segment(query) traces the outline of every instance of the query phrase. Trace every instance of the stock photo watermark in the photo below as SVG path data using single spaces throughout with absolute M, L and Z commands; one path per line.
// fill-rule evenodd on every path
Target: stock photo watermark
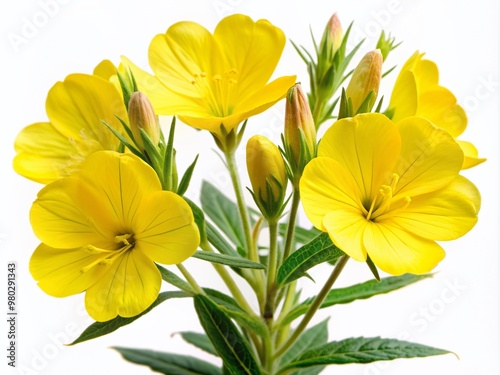
M 42 0 L 38 1 L 36 10 L 29 16 L 25 16 L 21 18 L 20 27 L 15 31 L 9 32 L 7 35 L 9 42 L 15 52 L 18 53 L 22 47 L 29 43 L 33 39 L 37 37 L 43 29 L 45 29 L 50 22 L 50 20 L 57 16 L 62 6 L 71 2 L 71 0 Z

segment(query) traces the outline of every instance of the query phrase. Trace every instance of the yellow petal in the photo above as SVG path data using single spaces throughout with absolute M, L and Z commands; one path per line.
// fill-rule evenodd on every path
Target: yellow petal
M 393 215 L 389 214 L 380 216 L 379 220 L 384 221 L 386 217 L 390 217 L 393 223 L 403 228 L 414 234 L 427 239 L 440 241 L 447 240 L 452 240 L 460 237 L 469 231 L 477 223 L 477 216 L 480 205 L 480 194 L 476 187 L 469 180 L 459 175 L 455 180 L 441 190 L 417 196 L 412 199 L 410 204 L 405 210 L 398 212 Z
M 13 164 L 14 170 L 19 174 L 34 181 L 46 184 L 68 175 L 73 169 L 73 165 L 76 161 L 71 159 L 71 155 L 76 155 L 74 144 L 69 142 L 67 138 L 62 135 L 55 129 L 51 123 L 37 123 L 26 127 L 17 136 L 14 146 L 17 153 L 14 159 Z
M 236 14 L 226 17 L 220 21 L 214 32 L 214 37 L 226 59 L 229 70 L 235 68 L 238 72 L 238 96 L 244 101 L 255 93 L 255 89 L 264 86 L 271 76 L 281 56 L 286 40 L 284 33 L 279 29 L 266 20 L 259 20 L 255 23 L 250 17 L 240 14 Z M 286 87 L 285 93 L 291 86 Z
M 384 115 L 373 113 L 369 113 L 337 121 L 328 129 L 320 143 L 318 151 L 318 156 L 330 157 L 338 161 L 354 178 L 361 192 L 361 200 L 365 208 L 370 206 L 372 200 L 382 184 L 386 183 L 399 154 L 400 138 L 396 126 Z
M 159 191 L 150 195 L 147 200 L 143 201 L 133 226 L 135 230 L 136 249 L 140 249 L 145 254 L 154 261 L 165 264 L 178 264 L 190 257 L 196 250 L 200 242 L 199 233 L 193 217 L 192 211 L 188 204 L 180 197 L 173 193 L 165 191 Z
M 423 60 L 420 58 L 424 55 L 422 54 L 415 64 L 413 70 L 415 76 L 417 88 L 419 95 L 437 86 L 439 81 L 439 74 L 437 65 L 433 62 L 429 60 Z
M 145 310 L 154 302 L 158 295 L 161 284 L 161 275 L 154 262 L 137 249 L 133 249 L 125 252 L 110 265 L 96 266 L 98 267 L 107 267 L 105 274 L 92 286 L 86 291 L 85 302 L 86 308 L 90 316 L 97 321 L 107 321 L 114 318 L 118 315 L 125 317 L 132 317 L 139 314 Z
M 457 137 L 465 130 L 467 123 L 467 117 L 462 107 L 458 105 L 455 96 L 447 89 L 439 86 L 418 96 L 418 108 L 416 114 L 429 120 L 435 125 L 449 132 L 453 137 Z
M 385 272 L 394 275 L 401 275 L 405 273 L 422 274 L 429 272 L 444 258 L 445 252 L 439 245 L 434 242 L 414 235 L 395 225 L 390 221 L 379 223 L 370 222 L 366 227 L 364 234 L 364 245 L 368 254 L 374 263 L 378 267 Z
M 300 192 L 305 212 L 312 224 L 317 228 L 321 230 L 326 230 L 323 226 L 323 219 L 329 212 L 343 209 L 352 210 L 361 210 L 361 193 L 356 183 L 350 173 L 335 160 L 327 157 L 317 157 L 307 164 L 303 172 L 300 182 Z
M 117 74 L 117 69 L 111 61 L 107 60 L 103 60 L 94 68 L 93 75 L 99 76 L 99 77 L 109 81 L 111 77 Z
M 358 261 L 366 261 L 367 257 L 367 252 L 363 243 L 363 235 L 369 223 L 358 209 L 346 209 L 329 212 L 325 217 L 323 221 L 323 225 L 334 244 L 352 258 Z
M 38 194 L 38 198 L 33 204 L 30 213 L 30 219 L 33 230 L 39 239 L 50 247 L 65 249 L 82 247 L 91 243 L 97 246 L 109 246 L 109 239 L 113 237 L 94 225 L 96 217 L 89 214 L 89 207 L 95 199 L 94 193 L 81 184 L 77 178 L 69 177 L 54 182 L 43 188 Z
M 398 122 L 398 128 L 401 135 L 401 153 L 394 171 L 400 178 L 396 188 L 396 194 L 413 197 L 415 195 L 426 193 L 440 189 L 455 178 L 459 172 L 463 162 L 463 153 L 455 141 L 447 132 L 437 128 L 424 118 L 416 117 L 410 117 Z
M 80 293 L 86 290 L 102 277 L 106 269 L 99 266 L 90 268 L 87 272 L 81 272 L 86 267 L 99 259 L 99 255 L 89 253 L 81 249 L 58 249 L 52 248 L 42 243 L 37 247 L 30 260 L 29 269 L 34 279 L 38 281 L 39 287 L 47 294 L 57 297 L 64 297 Z
M 65 136 L 74 140 L 83 147 L 88 143 L 87 147 L 92 148 L 94 152 L 98 149 L 106 149 L 117 150 L 119 141 L 101 122 L 105 121 L 120 132 L 124 129 L 116 117 L 117 116 L 127 121 L 127 114 L 120 95 L 113 84 L 97 76 L 81 74 L 74 74 L 67 77 L 64 82 L 58 82 L 50 90 L 47 98 L 46 107 L 48 116 L 55 129 Z
M 413 72 L 409 71 L 402 71 L 398 77 L 391 95 L 389 107 L 393 112 L 392 119 L 395 123 L 407 117 L 415 115 L 418 103 L 418 96 L 416 82 Z
M 476 147 L 472 143 L 465 141 L 455 140 L 461 148 L 464 153 L 464 161 L 461 169 L 467 169 L 475 166 L 480 164 L 486 160 L 486 158 L 478 158 L 478 151 Z
M 160 34 L 153 38 L 149 48 L 149 62 L 153 71 L 161 82 L 181 95 L 200 97 L 200 93 L 193 83 L 196 75 L 206 74 L 205 80 L 211 80 L 214 75 L 224 73 L 224 64 L 223 57 L 211 33 L 199 24 L 192 22 L 184 21 L 172 25 L 165 34 Z
M 161 184 L 154 170 L 139 158 L 131 154 L 121 154 L 110 151 L 100 151 L 90 156 L 84 165 L 81 174 L 77 177 L 82 180 L 82 185 L 92 191 L 96 201 L 88 202 L 88 206 L 101 217 L 111 215 L 110 226 L 114 223 L 120 223 L 124 230 L 130 230 L 143 200 L 151 194 L 161 189 Z

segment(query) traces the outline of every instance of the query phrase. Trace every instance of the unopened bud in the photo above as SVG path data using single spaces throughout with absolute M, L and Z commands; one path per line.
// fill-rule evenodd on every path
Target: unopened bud
M 334 13 L 329 20 L 324 30 L 320 44 L 320 48 L 322 52 L 326 52 L 329 58 L 332 59 L 335 53 L 339 48 L 342 42 L 343 37 L 343 33 L 340 21 L 336 13 Z
M 160 142 L 160 129 L 157 118 L 151 103 L 145 94 L 138 92 L 134 92 L 130 98 L 128 110 L 130 126 L 134 139 L 135 143 L 142 152 L 145 148 L 140 129 L 143 129 L 155 146 Z
M 285 148 L 287 152 L 287 156 L 292 165 L 296 166 L 303 165 L 303 167 L 315 156 L 316 144 L 316 129 L 309 105 L 299 83 L 297 83 L 289 89 L 286 99 L 285 124 L 284 138 L 285 140 Z M 303 149 L 304 145 L 306 149 Z
M 367 53 L 362 59 L 354 71 L 346 91 L 346 96 L 352 100 L 353 115 L 357 113 L 363 103 L 363 108 L 361 112 L 370 112 L 374 104 L 377 97 L 381 78 L 383 58 L 380 50 L 377 49 Z M 373 93 L 368 102 L 364 103 L 368 96 L 373 90 Z
M 247 143 L 246 154 L 247 169 L 252 187 L 255 201 L 266 218 L 273 217 L 280 214 L 285 194 L 287 181 L 284 162 L 278 147 L 265 136 L 257 135 L 250 138 Z

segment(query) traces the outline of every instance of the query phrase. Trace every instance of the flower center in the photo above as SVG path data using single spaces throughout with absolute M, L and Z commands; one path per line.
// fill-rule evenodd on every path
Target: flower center
M 397 200 L 397 202 L 401 202 L 401 204 L 394 204 L 396 203 L 393 199 L 393 195 L 397 185 L 399 181 L 399 176 L 393 173 L 391 183 L 390 185 L 382 185 L 376 194 L 372 201 L 369 209 L 366 215 L 366 220 L 375 221 L 376 218 L 381 216 L 381 215 L 390 211 L 393 214 L 401 211 L 407 208 L 411 201 L 411 196 L 405 196 L 402 200 Z
M 87 251 L 92 254 L 99 255 L 99 257 L 94 261 L 80 270 L 81 273 L 84 273 L 96 266 L 99 265 L 103 266 L 110 265 L 123 254 L 128 251 L 132 250 L 135 245 L 135 240 L 134 235 L 130 233 L 120 234 L 115 236 L 114 241 L 115 242 L 122 245 L 120 248 L 111 250 L 99 248 L 93 245 L 88 245 L 83 248 Z
M 223 73 L 217 73 L 208 78 L 207 72 L 195 73 L 194 72 L 191 84 L 195 86 L 201 97 L 208 103 L 211 114 L 217 117 L 225 117 L 231 115 L 234 108 L 234 103 L 233 99 L 236 95 L 236 85 L 238 82 L 238 72 L 234 67 L 228 71 Z

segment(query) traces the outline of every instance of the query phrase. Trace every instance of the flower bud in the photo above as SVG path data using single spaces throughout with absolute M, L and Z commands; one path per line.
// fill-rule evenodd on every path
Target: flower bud
M 382 71 L 382 63 L 383 61 L 381 51 L 377 49 L 367 53 L 362 59 L 354 71 L 346 91 L 346 96 L 351 99 L 352 103 L 353 114 L 357 114 L 363 104 L 360 113 L 365 112 L 370 112 L 376 100 L 380 83 Z M 373 94 L 368 102 L 364 103 L 371 91 L 373 91 Z
M 320 48 L 322 52 L 326 52 L 329 58 L 332 59 L 335 53 L 339 48 L 342 42 L 343 37 L 343 33 L 340 21 L 336 13 L 334 13 L 329 20 L 324 30 L 320 44 Z
M 315 156 L 316 150 L 316 129 L 309 105 L 299 83 L 297 83 L 289 89 L 286 99 L 285 124 L 284 138 L 286 153 L 293 170 L 302 169 Z M 302 168 L 297 168 L 302 164 Z M 307 148 L 304 151 L 303 147 Z M 301 136 L 303 140 L 301 143 Z
M 261 135 L 257 135 L 250 138 L 247 143 L 246 154 L 247 169 L 252 187 L 255 201 L 261 211 L 266 218 L 275 217 L 280 214 L 286 190 L 286 185 L 287 181 L 284 162 L 278 147 L 267 138 Z
M 134 92 L 130 98 L 128 110 L 131 131 L 133 135 L 134 141 L 138 148 L 142 151 L 145 149 L 143 140 L 142 139 L 140 129 L 143 129 L 155 146 L 160 142 L 160 129 L 157 118 L 151 103 L 145 94 L 138 92 Z

